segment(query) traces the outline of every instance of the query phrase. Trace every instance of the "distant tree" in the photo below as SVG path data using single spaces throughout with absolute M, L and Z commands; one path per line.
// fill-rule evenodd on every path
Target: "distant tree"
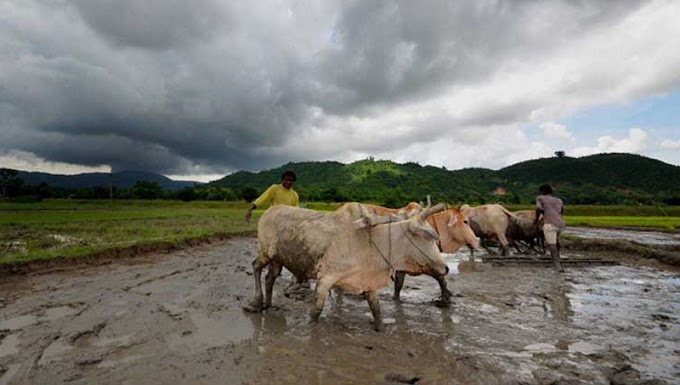
M 157 199 L 161 198 L 163 194 L 163 190 L 160 183 L 147 181 L 138 180 L 132 187 L 132 194 L 133 198 L 138 199 Z
M 408 203 L 408 199 L 400 188 L 391 189 L 386 191 L 383 195 L 381 205 L 386 207 L 395 208 L 403 207 Z
M 132 197 L 132 188 L 128 188 L 116 187 L 114 185 L 113 190 L 114 198 L 117 199 L 131 199 Z
M 221 190 L 219 187 L 213 186 L 209 186 L 206 190 L 205 200 L 215 201 L 222 200 L 222 195 Z
M 93 188 L 91 187 L 85 187 L 75 190 L 77 191 L 73 194 L 73 198 L 80 199 L 94 199 L 95 197 L 95 193 Z
M 258 191 L 255 188 L 251 187 L 246 187 L 242 189 L 241 194 L 242 198 L 247 202 L 251 202 L 256 199 L 259 195 Z
M 35 189 L 36 195 L 42 199 L 47 198 L 53 197 L 53 193 L 51 187 L 45 182 L 41 182 Z
M 669 205 L 680 205 L 680 196 L 675 196 L 664 199 L 664 203 L 665 203 Z
M 15 170 L 6 168 L 0 168 L 0 184 L 2 195 L 3 197 L 7 197 L 9 192 L 15 187 L 19 187 L 24 182 L 17 177 L 19 171 Z
M 190 187 L 187 187 L 178 191 L 176 194 L 176 198 L 185 202 L 191 201 L 195 200 L 195 196 L 194 189 Z
M 566 152 L 562 150 L 558 150 L 560 151 L 555 151 L 555 153 L 554 153 L 556 157 L 560 158 L 564 158 L 566 156 Z
M 325 189 L 321 192 L 321 197 L 322 201 L 329 202 L 342 202 L 347 201 L 347 197 L 340 191 L 334 187 L 329 188 Z
M 200 195 L 201 199 L 213 201 L 232 201 L 238 198 L 236 194 L 232 189 L 224 187 L 212 186 L 208 186 L 207 188 L 202 189 L 200 188 L 195 190 L 201 191 Z

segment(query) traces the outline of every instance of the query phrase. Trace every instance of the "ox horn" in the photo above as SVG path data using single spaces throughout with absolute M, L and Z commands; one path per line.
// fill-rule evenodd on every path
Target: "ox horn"
M 371 219 L 368 214 L 366 209 L 365 208 L 362 204 L 358 204 L 361 218 L 358 219 L 354 221 L 353 220 L 353 224 L 354 228 L 361 228 L 370 227 L 373 225 Z
M 431 207 L 430 207 L 426 209 L 420 213 L 420 217 L 423 221 L 424 220 L 431 215 L 445 210 L 446 209 L 446 205 L 442 203 L 441 203 Z
M 359 206 L 361 216 L 365 218 L 366 217 L 368 216 L 365 207 L 361 204 L 357 205 Z
M 402 219 L 397 216 L 391 215 L 382 216 L 371 214 L 369 214 L 363 205 L 359 204 L 359 206 L 361 217 L 360 219 L 354 221 L 353 224 L 354 228 L 360 228 L 373 227 L 377 225 L 394 222 Z

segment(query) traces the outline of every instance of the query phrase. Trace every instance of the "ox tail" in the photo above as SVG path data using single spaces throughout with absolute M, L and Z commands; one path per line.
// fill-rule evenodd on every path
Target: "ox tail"
M 504 213 L 509 217 L 516 219 L 522 219 L 520 218 L 512 212 L 505 208 L 504 206 L 500 205 L 499 205 Z

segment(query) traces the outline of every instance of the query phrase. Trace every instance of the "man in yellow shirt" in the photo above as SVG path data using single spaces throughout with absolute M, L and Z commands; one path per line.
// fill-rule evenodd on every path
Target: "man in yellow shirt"
M 297 193 L 292 188 L 293 183 L 296 181 L 296 175 L 292 170 L 287 170 L 282 174 L 281 183 L 272 185 L 254 201 L 253 201 L 251 206 L 247 211 L 245 215 L 246 222 L 249 223 L 252 215 L 252 211 L 256 208 L 265 205 L 276 205 L 281 204 L 295 207 L 299 205 L 299 198 Z

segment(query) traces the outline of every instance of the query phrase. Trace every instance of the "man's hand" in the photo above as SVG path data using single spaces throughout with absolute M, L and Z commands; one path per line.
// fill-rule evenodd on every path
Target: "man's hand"
M 250 224 L 250 221 L 252 216 L 252 212 L 256 207 L 255 203 L 254 205 L 253 203 L 252 205 L 247 211 L 245 215 L 245 219 L 246 223 Z

